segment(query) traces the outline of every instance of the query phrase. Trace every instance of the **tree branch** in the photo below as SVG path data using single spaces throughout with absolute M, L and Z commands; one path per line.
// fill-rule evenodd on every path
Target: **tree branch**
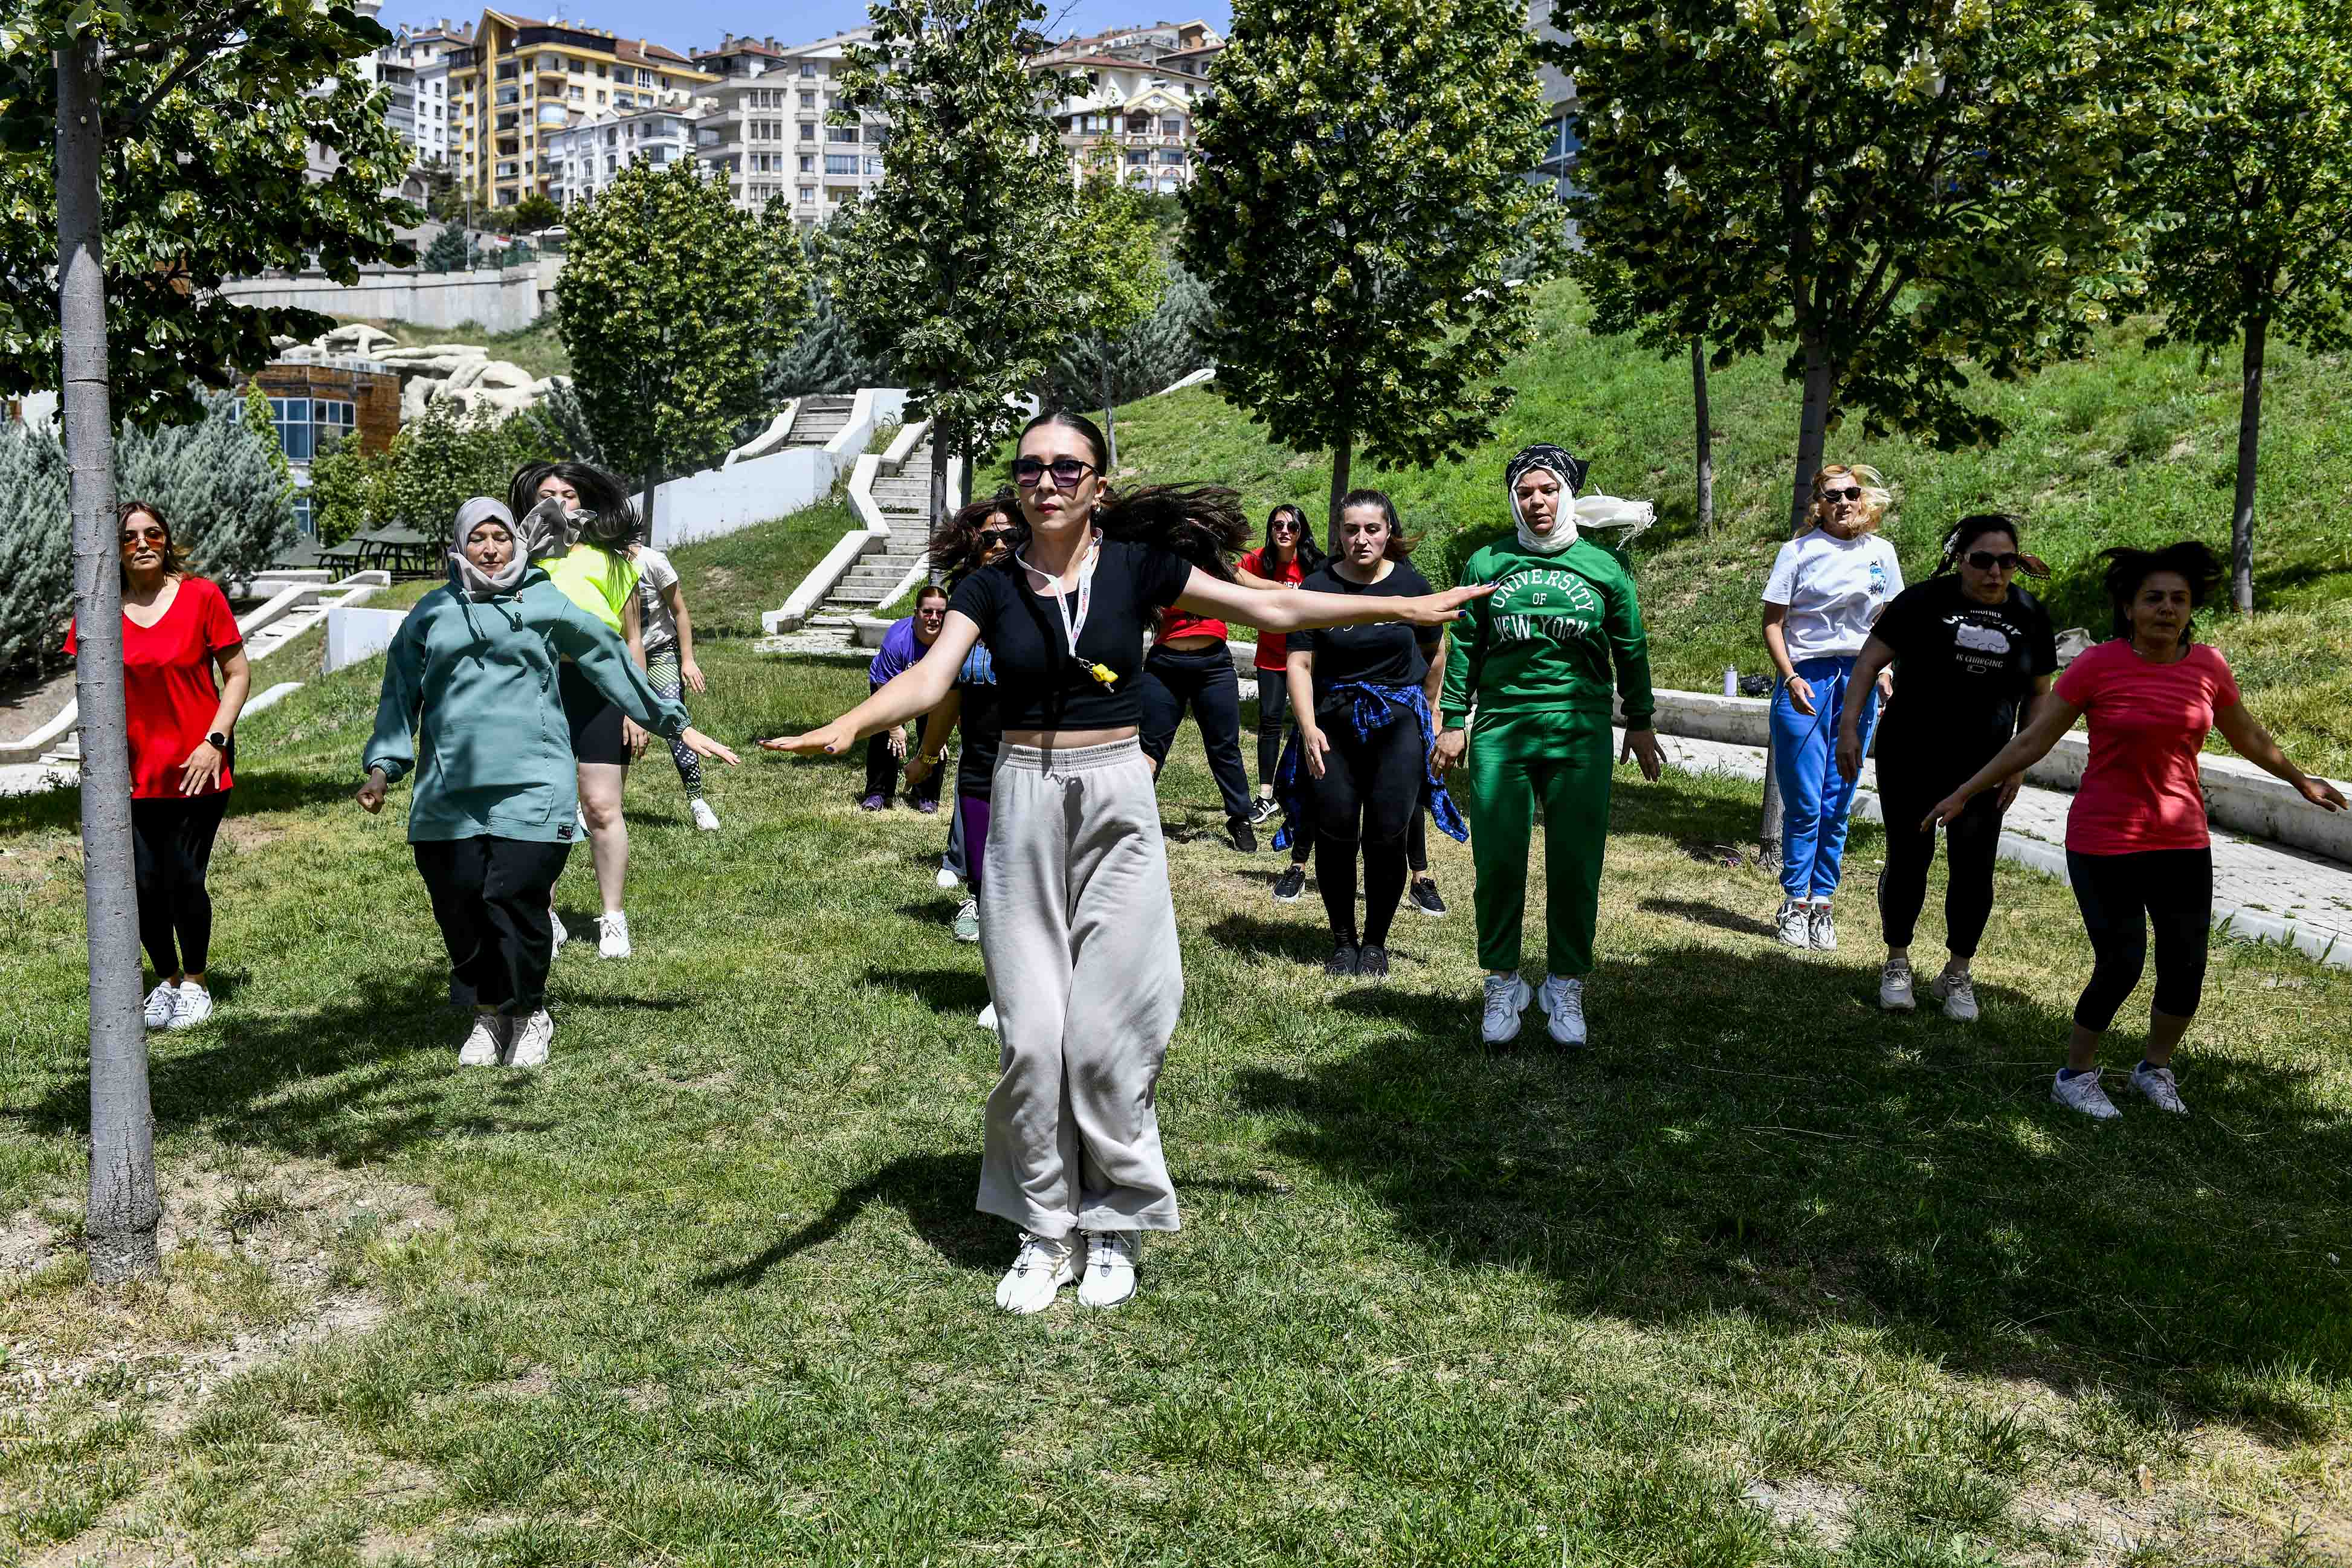
M 266 0 L 245 0 L 222 16 L 209 33 L 186 41 L 184 57 L 138 104 L 118 120 L 111 134 L 119 137 L 138 131 L 168 95 L 208 63 L 215 52 L 253 16 L 266 9 Z

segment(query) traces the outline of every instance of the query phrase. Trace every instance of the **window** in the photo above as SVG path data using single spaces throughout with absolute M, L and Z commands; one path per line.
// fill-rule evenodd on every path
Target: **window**
M 1187 153 L 1181 149 L 1162 149 L 1160 153 L 1160 162 L 1164 165 L 1183 166 L 1188 162 Z
M 803 204 L 814 204 L 815 198 L 815 187 L 804 185 L 798 188 L 798 201 Z
M 816 101 L 816 95 L 814 91 L 809 90 L 803 90 L 799 95 L 799 107 L 805 109 L 814 109 Z
M 854 126 L 841 127 L 827 127 L 826 140 L 830 142 L 839 144 L 856 144 L 859 141 L 859 129 Z
M 861 162 L 856 154 L 837 154 L 828 153 L 825 157 L 824 172 L 828 175 L 856 176 L 860 171 Z
M 1180 136 L 1183 134 L 1184 121 L 1181 117 L 1163 117 L 1160 122 L 1160 133 L 1165 136 Z
M 799 74 L 803 79 L 814 78 L 818 75 L 815 64 L 804 61 L 801 65 Z M 804 188 L 802 192 L 802 199 L 805 201 L 814 201 L 814 191 Z
M 563 63 L 559 56 L 551 54 L 542 54 L 539 60 L 539 68 L 543 71 L 557 71 L 563 68 Z
M 798 172 L 804 173 L 810 173 L 814 172 L 814 156 L 803 154 L 798 159 Z
M 569 99 L 584 101 L 585 90 L 582 86 L 573 85 L 569 88 L 567 96 Z
M 1147 164 L 1150 160 L 1150 152 L 1140 150 L 1131 150 L 1126 155 L 1127 164 L 1130 167 L 1136 167 Z
M 884 162 L 881 158 L 869 156 L 865 160 L 866 172 L 869 177 L 879 178 L 884 172 Z
M 800 135 L 799 139 L 803 141 L 814 141 L 816 138 L 815 133 L 816 128 L 814 123 L 803 123 L 800 127 Z
M 273 423 L 289 461 L 306 464 L 337 440 L 351 434 L 355 426 L 355 405 L 348 401 L 296 397 L 270 398 Z
M 595 68 L 596 75 L 601 78 L 607 78 L 609 74 L 607 64 L 600 61 Z M 626 68 L 624 68 L 624 79 L 626 79 L 625 73 Z
M 299 535 L 307 538 L 315 537 L 316 529 L 312 498 L 308 489 L 298 489 L 294 496 L 292 505 Z

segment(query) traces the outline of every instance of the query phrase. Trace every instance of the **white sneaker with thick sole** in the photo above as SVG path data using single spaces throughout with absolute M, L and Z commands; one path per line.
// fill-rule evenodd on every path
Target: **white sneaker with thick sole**
M 552 939 L 552 949 L 560 949 L 569 941 L 569 933 L 564 924 L 551 905 L 550 914 Z
M 1883 1010 L 1894 1012 L 1912 1012 L 1916 1006 L 1914 974 L 1908 964 L 1889 961 L 1883 966 L 1878 996 L 1879 1005 Z
M 167 979 L 161 982 L 146 998 L 143 1009 L 143 1021 L 148 1029 L 167 1029 L 171 1024 L 177 1007 L 178 986 Z
M 995 1008 L 992 1000 L 976 1017 L 976 1022 L 979 1028 L 993 1032 L 998 1030 L 998 1021 Z
M 502 1036 L 510 1026 L 509 1020 L 494 1014 L 476 1013 L 469 1032 L 458 1052 L 458 1064 L 462 1067 L 495 1066 L 500 1056 L 503 1044 Z
M 1502 1044 L 1515 1039 L 1520 1030 L 1522 1015 L 1534 996 L 1533 988 L 1516 974 L 1506 976 L 1489 975 L 1485 981 L 1481 1029 L 1482 1040 L 1488 1044 Z
M 1583 1006 L 1583 980 L 1549 975 L 1537 994 L 1537 1005 L 1548 1015 L 1548 1033 L 1559 1044 L 1581 1047 L 1587 1043 L 1587 1030 Z
M 1940 1002 L 1944 1017 L 1958 1021 L 1975 1021 L 1980 1015 L 1970 976 L 1965 974 L 1956 976 L 1947 971 L 1931 983 L 1929 993 Z
M 1832 907 L 1827 904 L 1815 904 L 1810 909 L 1808 920 L 1808 934 L 1810 945 L 1814 950 L 1833 951 L 1837 949 L 1837 936 Z
M 976 944 L 980 939 L 980 919 L 976 897 L 967 897 L 962 902 L 951 924 L 951 934 L 955 941 Z
M 2168 1067 L 2158 1068 L 2136 1067 L 2130 1077 L 2131 1086 L 2158 1109 L 2176 1114 L 2187 1114 L 2187 1109 L 2179 1093 L 2175 1075 Z
M 1793 900 L 1784 900 L 1774 918 L 1777 938 L 1781 945 L 1800 948 L 1811 947 L 1810 912 L 1808 904 Z
M 2117 1118 L 2120 1114 L 2100 1085 L 2098 1070 L 2093 1069 L 2069 1078 L 2061 1075 L 2053 1078 L 2051 1098 L 2058 1103 L 2100 1120 Z
M 1139 1233 L 1129 1231 L 1086 1231 L 1087 1255 L 1085 1272 L 1078 1290 L 1078 1301 L 1084 1307 L 1102 1309 L 1116 1307 L 1134 1296 L 1137 1285 L 1137 1258 L 1139 1248 Z
M 695 826 L 699 831 L 712 833 L 720 830 L 720 822 L 715 811 L 703 798 L 696 797 L 689 800 L 689 811 Z
M 205 988 L 191 979 L 181 983 L 169 1029 L 179 1030 L 193 1028 L 205 1022 L 214 1014 L 214 1001 Z
M 951 869 L 942 866 L 935 875 L 935 886 L 942 891 L 951 891 L 961 885 L 962 878 Z
M 599 933 L 599 957 L 608 959 L 625 959 L 633 955 L 627 918 L 624 913 L 614 911 L 599 916 L 597 922 Z
M 998 1306 L 1004 1311 L 1024 1315 L 1040 1312 L 1051 1305 L 1058 1290 L 1079 1277 L 1076 1251 L 1069 1239 L 1049 1239 L 1024 1231 L 1014 1263 L 1000 1281 L 995 1294 Z
M 551 1017 L 542 1009 L 509 1023 L 507 1050 L 501 1060 L 504 1065 L 520 1068 L 537 1068 L 544 1066 L 549 1061 L 553 1033 Z

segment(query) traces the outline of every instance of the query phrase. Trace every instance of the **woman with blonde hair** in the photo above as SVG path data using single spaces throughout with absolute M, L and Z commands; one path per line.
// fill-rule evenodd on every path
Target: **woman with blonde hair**
M 1782 902 L 1776 919 L 1779 938 L 1786 946 L 1832 950 L 1837 946 L 1832 904 L 1839 881 L 1857 776 L 1842 773 L 1835 764 L 1840 717 L 1859 656 L 1881 612 L 1905 586 L 1895 551 L 1876 531 L 1891 499 L 1879 473 L 1866 466 L 1833 465 L 1821 468 L 1812 484 L 1811 528 L 1780 548 L 1761 595 L 1763 641 L 1778 673 L 1770 708 L 1770 745 L 1782 798 Z M 1866 696 L 1854 724 L 1859 753 L 1866 756 L 1890 678 L 1882 672 L 1876 696 Z

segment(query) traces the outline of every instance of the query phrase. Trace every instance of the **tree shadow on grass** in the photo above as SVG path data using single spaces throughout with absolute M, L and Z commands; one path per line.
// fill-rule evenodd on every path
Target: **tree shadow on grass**
M 869 966 L 864 977 L 866 984 L 913 996 L 935 1010 L 949 1013 L 972 1013 L 988 1005 L 991 999 L 985 975 L 957 969 L 895 969 Z
M 979 1212 L 971 1206 L 979 1177 L 979 1152 L 898 1156 L 838 1194 L 824 1214 L 783 1234 L 759 1253 L 740 1263 L 696 1276 L 690 1283 L 704 1291 L 754 1288 L 775 1267 L 836 1237 L 871 1205 L 882 1202 L 903 1211 L 921 1239 L 952 1267 L 963 1268 L 1001 1267 L 1007 1252 L 1005 1221 Z
M 1993 1374 L 2126 1385 L 2200 1415 L 2292 1423 L 2252 1385 L 2280 1365 L 2302 1365 L 2322 1379 L 2352 1375 L 2352 1341 L 2341 1290 L 2320 1263 L 2352 1193 L 2352 1131 L 2315 1092 L 2307 1073 L 2208 1057 L 2185 1058 L 2192 1116 L 2176 1120 L 2118 1091 L 2124 1119 L 2097 1124 L 2047 1102 L 2066 1015 L 2013 992 L 1987 991 L 1985 1024 L 1965 1029 L 1929 1014 L 1891 1020 L 1864 1004 L 1820 1006 L 1827 976 L 1816 960 L 1767 950 L 1743 961 L 1694 944 L 1603 965 L 1589 980 L 1591 1049 L 1557 1051 L 1531 1010 L 1516 1052 L 1483 1055 L 1468 1002 L 1399 992 L 1350 991 L 1333 1005 L 1400 1026 L 1360 1050 L 1305 1071 L 1243 1071 L 1234 1083 L 1243 1108 L 1284 1118 L 1276 1146 L 1388 1204 L 1404 1235 L 1439 1257 L 1535 1270 L 1556 1280 L 1570 1310 L 1662 1323 L 1735 1312 L 1791 1331 L 1839 1321 L 1877 1327 L 1919 1355 Z
M 269 812 L 351 804 L 357 779 L 328 779 L 310 771 L 282 768 L 268 769 L 237 768 L 226 811 L 227 821 Z M 80 831 L 81 789 L 71 785 L 26 794 L 0 797 L 0 836 L 43 831 Z
M 1741 915 L 1719 906 L 1693 901 L 1653 897 L 1643 901 L 1638 907 L 1644 912 L 1677 918 L 1738 935 L 1774 939 L 1778 934 L 1770 922 L 1750 915 Z
M 1209 941 L 1253 962 L 1320 966 L 1330 955 L 1332 940 L 1320 916 L 1320 904 L 1316 905 L 1315 915 L 1286 920 L 1272 920 L 1248 915 L 1227 915 L 1209 925 L 1202 934 Z

